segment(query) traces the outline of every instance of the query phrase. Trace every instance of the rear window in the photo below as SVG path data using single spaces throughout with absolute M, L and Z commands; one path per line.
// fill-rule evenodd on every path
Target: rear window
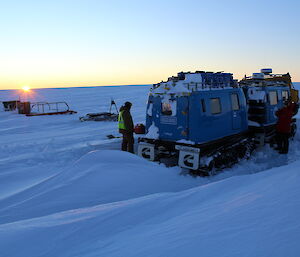
M 231 98 L 232 110 L 239 110 L 240 108 L 238 95 L 236 94 L 231 94 Z
M 221 107 L 220 98 L 212 98 L 210 99 L 210 103 L 211 113 L 213 114 L 217 114 L 221 113 Z
M 278 91 L 270 91 L 269 94 L 269 101 L 271 105 L 276 105 L 278 103 L 277 92 Z
M 170 103 L 168 103 L 164 102 L 163 104 L 162 102 L 162 114 L 165 115 L 172 115 L 172 108 Z

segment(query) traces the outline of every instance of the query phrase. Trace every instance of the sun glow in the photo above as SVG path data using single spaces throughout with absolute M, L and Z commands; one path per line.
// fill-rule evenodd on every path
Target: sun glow
M 22 89 L 23 91 L 28 92 L 30 91 L 30 87 L 28 86 L 23 86 Z

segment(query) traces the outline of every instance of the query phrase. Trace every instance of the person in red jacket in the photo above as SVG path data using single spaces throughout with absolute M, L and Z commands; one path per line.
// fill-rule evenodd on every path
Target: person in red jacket
M 291 131 L 291 126 L 293 114 L 294 114 L 295 104 L 287 100 L 284 104 L 283 108 L 282 108 L 276 112 L 276 117 L 277 115 L 278 119 L 276 127 L 276 132 L 277 142 L 279 153 L 283 154 L 287 154 L 289 149 L 289 139 Z

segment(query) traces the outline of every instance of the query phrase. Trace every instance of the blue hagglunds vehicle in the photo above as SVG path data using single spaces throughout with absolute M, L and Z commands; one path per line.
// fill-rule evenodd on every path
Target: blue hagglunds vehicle
M 154 161 L 158 161 L 164 158 L 175 158 L 179 166 L 189 169 L 195 173 L 210 174 L 215 170 L 230 166 L 242 158 L 248 157 L 259 142 L 267 142 L 268 138 L 262 136 L 266 127 L 270 127 L 269 135 L 274 135 L 276 119 L 272 113 L 282 105 L 282 100 L 268 106 L 268 101 L 272 101 L 273 90 L 278 94 L 290 94 L 288 85 L 276 85 L 270 89 L 261 84 L 253 84 L 245 81 L 242 87 L 235 81 L 230 73 L 196 71 L 195 73 L 180 73 L 175 77 L 171 77 L 166 81 L 153 85 L 150 91 L 147 105 L 146 118 L 146 129 L 147 133 L 144 137 L 139 139 L 138 154 L 144 158 Z M 270 94 L 270 100 L 262 97 Z M 264 107 L 254 110 L 256 105 Z M 248 107 L 248 102 L 252 103 L 251 108 Z M 248 121 L 248 115 L 253 119 Z M 259 97 L 263 98 L 262 102 Z

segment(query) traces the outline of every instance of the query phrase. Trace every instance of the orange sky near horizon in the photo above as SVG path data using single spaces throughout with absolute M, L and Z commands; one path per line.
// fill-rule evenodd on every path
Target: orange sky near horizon
M 152 75 L 149 70 L 147 74 L 143 74 L 139 73 L 133 74 L 122 74 L 96 75 L 87 76 L 82 78 L 78 75 L 74 74 L 73 76 L 69 75 L 69 77 L 41 77 L 35 76 L 35 79 L 31 79 L 30 77 L 20 77 L 19 79 L 13 78 L 1 78 L 0 83 L 0 90 L 15 89 L 20 89 L 26 86 L 33 88 L 50 88 L 73 87 L 79 87 L 102 86 L 125 85 L 133 85 L 154 84 L 166 79 L 171 76 L 175 76 L 177 72 L 184 71 L 191 71 L 202 70 L 204 69 L 171 70 L 166 69 L 166 71 L 154 71 Z M 234 78 L 239 80 L 243 78 L 245 74 L 250 75 L 254 72 L 259 72 L 260 67 L 252 72 L 245 72 L 233 73 Z M 299 82 L 300 80 L 296 75 L 290 72 L 293 82 Z M 277 70 L 273 70 L 274 73 L 285 73 L 290 71 L 284 71 L 282 72 Z M 222 69 L 217 69 L 215 70 L 209 69 L 206 71 L 222 71 Z M 229 70 L 225 70 L 225 72 L 230 72 Z

